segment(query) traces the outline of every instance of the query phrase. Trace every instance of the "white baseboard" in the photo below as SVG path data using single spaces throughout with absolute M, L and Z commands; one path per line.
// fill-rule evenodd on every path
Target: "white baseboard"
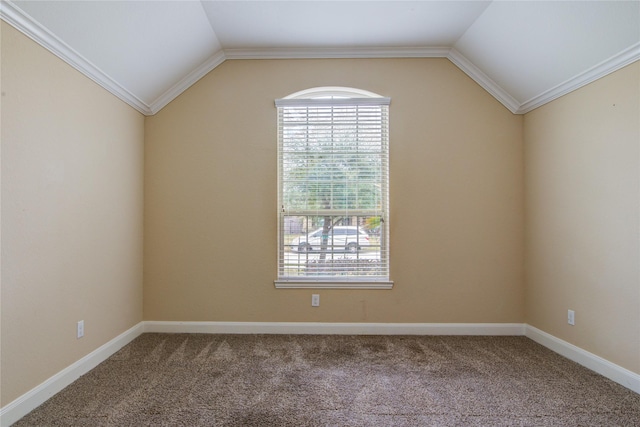
M 8 427 L 116 352 L 144 332 L 161 333 L 207 333 L 230 334 L 317 334 L 350 335 L 445 335 L 526 336 L 553 351 L 590 369 L 640 394 L 640 376 L 600 357 L 529 325 L 517 323 L 352 323 L 280 322 L 195 322 L 143 321 L 97 349 L 7 405 L 0 409 L 0 427 Z
M 144 321 L 129 329 L 79 360 L 56 374 L 28 392 L 18 398 L 4 407 L 0 409 L 0 427 L 7 427 L 14 423 L 70 384 L 105 360 L 144 332 Z
M 144 331 L 149 332 L 174 333 L 207 333 L 230 334 L 296 334 L 361 335 L 493 335 L 524 335 L 524 324 L 486 323 L 474 323 L 468 324 L 456 323 L 350 323 L 280 322 L 180 322 L 158 321 L 146 321 Z
M 529 325 L 526 325 L 525 334 L 527 337 L 551 350 L 616 382 L 635 392 L 640 394 L 640 375 L 637 374 L 583 349 Z

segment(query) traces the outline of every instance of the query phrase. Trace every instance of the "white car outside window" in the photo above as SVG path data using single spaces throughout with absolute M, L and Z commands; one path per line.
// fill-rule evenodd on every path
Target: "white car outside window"
M 327 251 L 345 251 L 355 252 L 365 246 L 369 246 L 369 235 L 358 227 L 354 226 L 336 226 L 329 230 L 327 238 Z M 301 252 L 310 251 L 320 251 L 322 247 L 323 228 L 319 228 L 311 233 L 293 239 L 290 245 L 291 249 L 297 250 Z

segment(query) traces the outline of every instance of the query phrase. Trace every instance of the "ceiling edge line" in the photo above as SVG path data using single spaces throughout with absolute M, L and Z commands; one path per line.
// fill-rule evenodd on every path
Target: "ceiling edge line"
M 150 107 L 151 115 L 155 114 L 175 99 L 181 94 L 198 81 L 208 73 L 223 63 L 226 59 L 225 53 L 221 50 L 215 54 L 202 64 L 179 81 L 166 91 L 153 102 L 152 102 Z
M 458 51 L 452 47 L 447 58 L 455 65 L 488 92 L 514 114 L 519 114 L 520 103 L 501 87 Z
M 636 61 L 640 60 L 640 42 L 639 42 L 583 72 L 550 89 L 545 91 L 538 95 L 523 103 L 518 110 L 518 114 L 524 114 L 556 99 L 580 88 L 618 70 Z
M 323 59 L 346 58 L 414 58 L 437 57 L 447 57 L 450 51 L 450 47 L 382 47 L 378 48 L 280 48 L 258 49 L 224 49 L 226 59 Z
M 205 7 L 203 0 L 200 0 L 199 3 L 202 11 L 209 25 L 210 30 L 211 28 L 212 35 L 215 41 L 215 46 L 220 50 L 222 50 L 222 45 L 211 20 L 210 16 Z
M 9 0 L 2 0 L 0 10 L 0 18 L 49 51 L 75 69 L 141 113 L 147 115 L 151 114 L 150 107 L 118 83 L 99 68 L 45 28 Z

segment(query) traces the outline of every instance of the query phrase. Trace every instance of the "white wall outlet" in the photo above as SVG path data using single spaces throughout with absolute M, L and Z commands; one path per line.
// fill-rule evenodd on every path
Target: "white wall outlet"
M 77 337 L 78 339 L 83 337 L 84 335 L 84 321 L 82 320 L 77 322 Z
M 572 310 L 568 310 L 568 318 L 567 316 L 568 324 L 571 325 L 575 325 L 575 312 Z
M 320 304 L 320 295 L 318 294 L 312 294 L 312 296 L 311 305 L 314 307 L 318 307 Z

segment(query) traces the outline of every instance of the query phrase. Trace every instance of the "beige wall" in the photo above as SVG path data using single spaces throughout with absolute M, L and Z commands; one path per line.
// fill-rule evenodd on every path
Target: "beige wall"
M 157 114 L 145 120 L 145 255 L 144 316 L 145 320 L 216 321 L 425 322 L 520 322 L 524 321 L 523 254 L 523 161 L 522 116 L 515 116 L 446 59 L 298 60 L 226 61 Z M 391 97 L 391 275 L 396 284 L 393 290 L 321 290 L 321 307 L 310 307 L 311 290 L 275 290 L 273 283 L 276 273 L 276 111 L 273 100 L 306 88 L 330 85 L 356 87 Z
M 143 116 L 8 25 L 3 22 L 1 51 L 2 129 L 2 194 L 1 407 L 7 404 L 142 320 L 142 300 Z M 85 320 L 85 338 L 78 340 L 75 335 L 76 321 Z
M 527 323 L 635 372 L 640 372 L 640 62 L 629 66 L 525 115 L 526 167 L 526 303 Z M 568 326 L 567 309 L 575 310 L 576 326 Z
M 385 322 L 526 322 L 633 371 L 640 372 L 640 64 L 633 65 L 521 117 L 512 114 L 446 59 L 226 61 L 153 117 L 144 117 L 2 22 L 1 205 L 1 407 L 142 320 Z M 307 88 L 328 85 L 351 86 L 391 96 L 391 236 L 393 290 L 276 290 L 276 131 L 274 99 Z M 85 319 L 86 338 L 75 339 L 75 323 Z M 144 183 L 144 302 L 142 297 L 143 179 Z M 310 308 L 310 293 L 321 293 L 321 308 Z M 576 310 L 576 327 L 566 325 L 566 309 Z

